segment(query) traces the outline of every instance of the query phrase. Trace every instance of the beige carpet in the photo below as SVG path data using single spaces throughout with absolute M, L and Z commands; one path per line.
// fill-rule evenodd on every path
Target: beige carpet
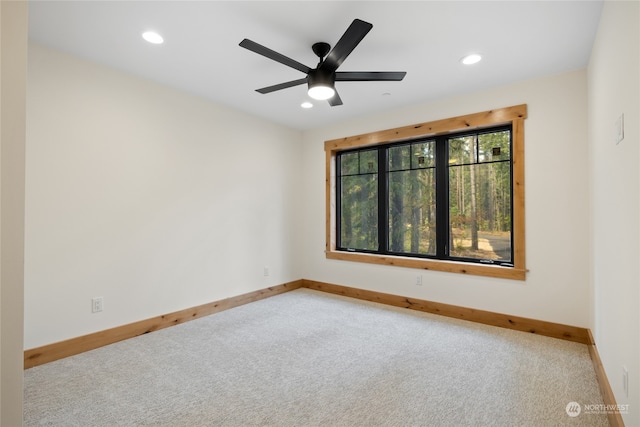
M 608 426 L 606 415 L 583 413 L 571 418 L 565 409 L 570 402 L 586 405 L 602 404 L 594 370 L 585 345 L 370 303 L 304 289 L 300 289 L 25 371 L 25 426 L 458 426 Z

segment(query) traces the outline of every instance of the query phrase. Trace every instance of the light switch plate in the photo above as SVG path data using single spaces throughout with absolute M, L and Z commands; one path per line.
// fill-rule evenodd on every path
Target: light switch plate
M 619 144 L 624 138 L 624 114 L 621 114 L 616 121 L 615 126 L 615 136 L 616 144 Z

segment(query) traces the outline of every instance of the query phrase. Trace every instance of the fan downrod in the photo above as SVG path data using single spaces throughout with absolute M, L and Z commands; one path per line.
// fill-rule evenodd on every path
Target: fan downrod
M 330 46 L 328 43 L 322 42 L 317 42 L 312 45 L 312 49 L 315 54 L 322 60 L 330 51 Z

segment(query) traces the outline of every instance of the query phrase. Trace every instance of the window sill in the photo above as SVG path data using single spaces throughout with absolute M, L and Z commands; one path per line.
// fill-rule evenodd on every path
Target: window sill
M 435 271 L 439 271 L 471 275 L 510 279 L 515 280 L 526 280 L 526 270 L 522 269 L 490 265 L 486 265 L 458 262 L 395 256 L 388 256 L 373 254 L 358 253 L 338 251 L 326 251 L 326 258 L 328 259 L 368 263 L 382 265 L 387 265 Z

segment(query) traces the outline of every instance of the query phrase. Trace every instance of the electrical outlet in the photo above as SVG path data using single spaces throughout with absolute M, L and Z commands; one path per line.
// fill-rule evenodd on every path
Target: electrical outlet
M 268 266 L 265 266 L 263 270 L 263 275 L 265 276 L 269 276 L 270 274 L 270 270 Z
M 103 310 L 103 297 L 96 297 L 92 299 L 92 313 L 102 312 Z
M 416 276 L 416 280 L 415 284 L 417 285 L 421 285 L 423 284 L 422 281 L 422 275 L 418 275 Z
M 628 375 L 628 371 L 626 367 L 627 366 L 623 366 L 623 389 L 626 397 L 628 398 L 629 396 L 629 392 Z

